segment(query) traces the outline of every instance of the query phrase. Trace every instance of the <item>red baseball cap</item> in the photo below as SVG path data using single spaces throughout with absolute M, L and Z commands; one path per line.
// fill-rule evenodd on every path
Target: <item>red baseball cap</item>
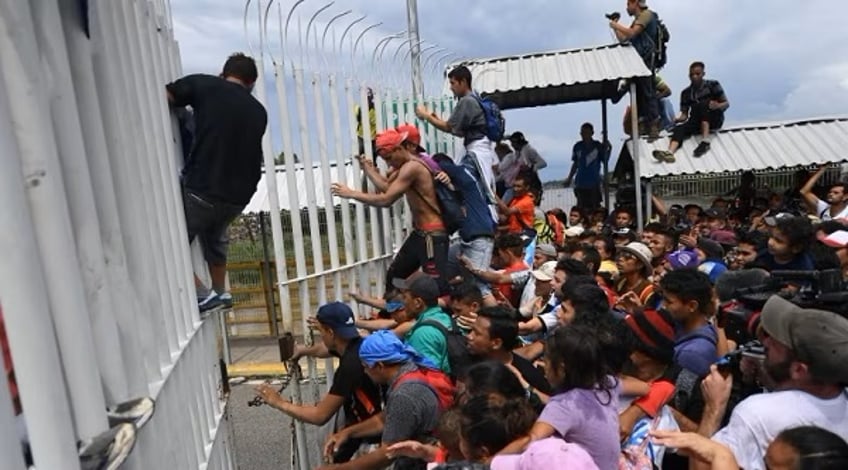
M 377 152 L 380 153 L 393 150 L 401 145 L 408 138 L 407 133 L 401 133 L 394 129 L 388 129 L 376 135 L 376 142 Z
M 421 135 L 419 130 L 414 124 L 405 123 L 400 125 L 395 129 L 400 133 L 407 133 L 407 141 L 412 143 L 416 145 L 418 153 L 424 153 L 425 149 L 421 145 Z

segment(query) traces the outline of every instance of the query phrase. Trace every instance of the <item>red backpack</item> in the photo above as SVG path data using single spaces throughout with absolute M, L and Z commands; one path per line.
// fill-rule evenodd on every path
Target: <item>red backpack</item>
M 452 406 L 454 401 L 455 389 L 454 383 L 445 373 L 440 370 L 423 367 L 419 367 L 417 370 L 405 373 L 396 380 L 391 390 L 393 390 L 403 383 L 413 382 L 424 384 L 433 391 L 437 398 L 439 405 L 439 411 L 444 412 Z
M 552 241 L 555 246 L 565 246 L 565 232 L 566 228 L 564 223 L 553 213 L 546 213 L 546 219 L 547 223 L 552 230 L 553 234 L 552 237 Z

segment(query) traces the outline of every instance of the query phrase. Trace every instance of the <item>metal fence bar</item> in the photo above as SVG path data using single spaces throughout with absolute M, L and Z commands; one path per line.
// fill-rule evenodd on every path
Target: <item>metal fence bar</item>
M 0 267 L 0 293 L 9 343 L 16 371 L 16 377 L 23 406 L 27 407 L 26 419 L 31 446 L 40 468 L 61 468 L 76 459 L 75 436 L 66 388 L 61 381 L 49 387 L 44 386 L 44 377 L 61 377 L 62 371 L 58 348 L 55 341 L 50 340 L 53 334 L 54 326 L 45 292 L 46 284 L 25 186 L 39 179 L 25 178 L 13 129 L 4 74 L 0 74 L 0 168 L 0 226 L 4 227 L 0 240 L 0 249 L 5 254 Z M 5 468 L 22 468 L 20 442 L 14 425 L 0 422 L 0 460 Z M 15 47 L 12 41 L 16 27 L 21 26 L 16 17 L 0 17 L 0 56 L 7 65 L 8 47 Z M 0 4 L 5 12 L 15 11 L 22 4 L 8 0 L 2 0 Z M 15 448 L 15 452 L 7 453 L 6 448 Z M 5 401 L 0 397 L 0 403 L 5 406 Z
M 359 235 L 357 238 L 357 255 L 358 259 L 368 259 L 367 246 L 365 218 L 365 210 L 364 205 L 358 202 L 352 202 L 355 209 L 355 233 Z M 352 78 L 347 78 L 345 82 L 345 95 L 348 106 L 348 126 L 351 144 L 351 149 L 358 149 L 358 142 L 356 129 L 357 125 L 353 111 L 355 107 L 354 95 L 355 91 Z M 361 266 L 358 270 L 358 289 L 361 293 L 370 291 L 369 279 L 365 266 Z M 357 159 L 353 159 L 354 179 L 362 178 L 363 174 Z M 365 141 L 366 156 L 371 155 L 370 145 Z
M 147 176 L 152 183 L 154 207 L 151 214 L 156 222 L 154 226 L 157 238 L 155 242 L 156 252 L 149 254 L 153 256 L 156 268 L 156 275 L 160 280 L 161 294 L 166 300 L 166 308 L 156 313 L 161 317 L 164 328 L 164 336 L 167 341 L 167 354 L 161 364 L 166 367 L 173 363 L 173 356 L 179 349 L 175 320 L 172 313 L 179 308 L 179 303 L 175 295 L 175 289 L 168 288 L 176 284 L 172 271 L 167 266 L 173 258 L 168 245 L 169 234 L 166 217 L 160 209 L 167 206 L 161 174 L 159 157 L 163 148 L 156 132 L 156 119 L 151 100 L 155 99 L 150 90 L 163 84 L 153 84 L 148 70 L 142 66 L 150 60 L 143 47 L 141 35 L 135 18 L 137 14 L 135 2 L 115 2 L 118 24 L 126 34 L 131 67 L 137 79 L 136 88 L 139 110 L 142 117 L 142 125 L 148 156 L 141 161 L 147 164 Z
M 167 283 L 161 275 L 163 261 L 160 255 L 163 251 L 161 234 L 157 222 L 157 207 L 161 207 L 161 192 L 156 191 L 148 156 L 154 154 L 150 145 L 153 139 L 148 120 L 143 112 L 129 114 L 137 116 L 136 127 L 127 129 L 123 136 L 126 141 L 130 141 L 137 152 L 129 162 L 134 168 L 126 175 L 128 187 L 141 186 L 139 193 L 150 195 L 141 199 L 145 207 L 144 217 L 149 223 L 142 227 L 142 234 L 147 233 L 149 245 L 138 254 L 142 259 L 149 260 L 149 277 L 134 277 L 134 283 L 137 288 L 147 285 L 153 284 L 156 288 L 148 288 L 145 292 L 152 300 L 152 309 L 147 311 L 154 329 L 154 339 L 158 352 L 158 360 L 154 367 L 161 369 L 171 361 L 172 346 L 176 348 L 176 338 L 172 335 L 168 336 L 165 320 L 161 312 L 167 311 L 173 308 L 166 296 L 156 294 L 167 291 Z M 117 44 L 117 56 L 113 58 L 120 67 L 119 79 L 125 84 L 126 102 L 125 107 L 117 112 L 117 117 L 125 110 L 144 105 L 146 98 L 142 95 L 143 85 L 139 83 L 140 69 L 139 60 L 133 52 L 128 36 L 119 32 L 127 29 L 122 11 L 118 11 L 119 4 L 115 2 L 102 1 L 101 6 L 104 11 L 103 28 L 108 22 L 110 30 L 105 34 Z
M 323 196 L 325 201 L 324 212 L 327 224 L 328 245 L 330 256 L 330 269 L 337 269 L 340 265 L 335 209 L 331 192 L 331 172 L 332 168 L 329 159 L 323 93 L 320 73 L 314 73 L 312 82 L 313 86 L 312 90 L 314 98 L 318 141 L 318 151 L 324 192 Z M 332 273 L 334 291 L 333 296 L 335 301 L 342 299 L 342 279 L 340 273 Z M 330 357 L 324 360 L 327 379 L 327 387 L 331 386 L 334 367 L 334 362 Z M 319 305 L 325 304 L 327 300 L 327 292 L 326 285 L 322 286 L 319 283 L 318 301 Z M 322 259 L 322 253 L 318 252 L 317 256 Z M 329 95 L 331 99 L 335 99 L 334 95 Z M 323 269 L 323 262 L 320 267 Z
M 51 111 L 56 137 L 56 142 L 74 237 L 85 301 L 91 324 L 91 334 L 103 383 L 103 392 L 107 401 L 113 403 L 127 399 L 127 380 L 113 312 L 115 310 L 106 273 L 102 243 L 99 230 L 100 223 L 96 213 L 91 180 L 85 156 L 86 151 L 83 139 L 78 107 L 57 3 L 49 0 L 31 2 L 38 37 L 41 42 L 42 57 L 54 74 Z
M 61 353 L 77 435 L 81 437 L 90 437 L 105 429 L 106 421 L 103 396 L 90 326 L 70 219 L 67 208 L 65 187 L 62 181 L 54 130 L 46 97 L 40 60 L 39 40 L 43 43 L 44 37 L 37 38 L 29 3 L 14 5 L 6 5 L 4 11 L 18 16 L 3 18 L 7 30 L 0 45 L 0 63 L 10 104 L 10 116 L 18 143 L 23 173 L 28 180 L 27 191 L 41 259 L 50 261 L 50 268 L 45 270 L 51 311 L 56 325 L 55 333 Z
M 305 171 L 309 173 L 304 179 L 306 190 L 307 213 L 309 222 L 309 234 L 311 246 L 313 270 L 317 273 L 323 271 L 323 259 L 321 255 L 321 241 L 315 194 L 314 178 L 309 131 L 309 116 L 306 109 L 306 94 L 303 78 L 303 69 L 295 67 L 294 74 L 298 127 L 300 136 L 301 154 Z M 312 296 L 306 295 L 301 298 L 300 308 L 301 314 L 301 324 L 305 342 L 308 346 L 313 343 L 307 320 L 312 311 Z M 317 367 L 313 358 L 307 359 L 309 377 L 314 380 L 317 374 Z M 299 455 L 299 461 L 305 461 L 307 466 L 310 459 L 308 455 Z M 312 388 L 312 399 L 317 402 L 318 398 L 316 389 Z M 305 242 L 302 238 L 297 248 L 305 251 Z M 302 289 L 308 293 L 309 283 L 305 281 Z M 319 287 L 323 282 L 323 277 L 317 277 Z
M 355 179 L 348 176 L 347 157 L 344 152 L 343 143 L 345 139 L 341 129 L 341 119 L 339 103 L 345 98 L 337 90 L 335 73 L 331 73 L 328 78 L 328 85 L 333 126 L 333 135 L 335 143 L 335 151 L 337 175 L 335 180 L 349 182 Z M 340 204 L 345 265 L 349 265 L 354 259 L 353 234 L 349 199 L 342 198 Z M 356 270 L 350 269 L 347 279 L 349 289 L 353 289 L 356 284 Z M 353 299 L 350 299 L 351 307 L 355 307 Z M 346 155 L 353 155 L 353 150 Z M 337 291 L 340 298 L 342 293 Z M 348 114 L 352 113 L 351 109 Z
M 116 297 L 122 299 L 121 308 L 113 308 L 111 312 L 115 317 L 118 331 L 115 339 L 119 341 L 122 352 L 124 373 L 127 378 L 127 396 L 141 396 L 147 394 L 147 386 L 142 349 L 137 321 L 138 311 L 137 299 L 131 287 L 127 270 L 125 250 L 117 205 L 113 196 L 115 192 L 104 127 L 93 64 L 93 52 L 92 41 L 87 38 L 80 27 L 81 18 L 78 9 L 68 2 L 60 2 L 61 16 L 69 57 L 73 84 L 79 107 L 79 119 L 97 212 L 105 267 L 109 287 L 113 293 L 113 304 Z
M 160 381 L 162 376 L 158 358 L 158 329 L 155 322 L 145 321 L 146 317 L 160 307 L 161 299 L 153 295 L 155 282 L 139 282 L 143 280 L 154 279 L 152 259 L 147 255 L 152 249 L 152 229 L 147 223 L 147 205 L 145 200 L 128 191 L 115 191 L 114 188 L 135 188 L 137 193 L 143 193 L 145 181 L 139 178 L 138 166 L 141 155 L 135 142 L 136 134 L 131 129 L 140 129 L 139 114 L 123 112 L 132 106 L 127 81 L 122 74 L 122 56 L 119 51 L 117 41 L 111 39 L 114 25 L 108 12 L 104 10 L 106 0 L 96 0 L 92 3 L 91 14 L 93 57 L 92 61 L 96 85 L 103 99 L 99 102 L 106 143 L 107 156 L 95 154 L 104 172 L 106 164 L 114 182 L 113 192 L 99 193 L 98 200 L 109 198 L 114 200 L 121 232 L 120 240 L 125 251 L 127 296 L 122 298 L 125 302 L 136 306 L 136 332 L 140 344 L 144 369 L 135 371 L 144 373 L 144 391 L 148 388 L 148 383 Z M 101 179 L 109 176 L 95 172 Z

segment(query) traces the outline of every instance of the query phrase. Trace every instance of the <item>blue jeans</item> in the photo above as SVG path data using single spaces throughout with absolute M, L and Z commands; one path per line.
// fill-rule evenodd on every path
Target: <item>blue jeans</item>
M 489 284 L 481 279 L 468 273 L 464 273 L 458 261 L 458 257 L 461 255 L 469 259 L 473 268 L 487 270 L 491 268 L 491 262 L 494 246 L 494 238 L 488 237 L 479 237 L 467 242 L 460 239 L 452 242 L 449 248 L 448 260 L 451 276 L 460 275 L 467 279 L 471 276 L 474 278 L 483 296 L 485 296 L 491 293 L 491 288 Z

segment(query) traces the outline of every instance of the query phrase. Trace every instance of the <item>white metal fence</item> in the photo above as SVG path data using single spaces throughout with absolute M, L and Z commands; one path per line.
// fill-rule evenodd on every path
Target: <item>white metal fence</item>
M 454 99 L 416 99 L 394 80 L 406 74 L 381 74 L 394 65 L 381 62 L 386 45 L 403 34 L 393 34 L 380 40 L 370 55 L 361 55 L 365 46 L 359 47 L 366 33 L 378 25 L 365 26 L 358 35 L 351 34 L 352 27 L 365 18 L 357 19 L 344 30 L 336 48 L 335 33 L 329 48 L 326 42 L 333 22 L 348 13 L 342 13 L 325 22 L 323 34 L 313 29 L 316 18 L 331 5 L 319 8 L 307 23 L 299 55 L 283 45 L 295 43 L 288 38 L 288 26 L 295 10 L 302 2 L 294 2 L 283 23 L 283 9 L 278 10 L 277 26 L 271 21 L 271 32 L 279 33 L 279 45 L 273 45 L 267 30 L 273 2 L 248 2 L 246 24 L 258 25 L 258 51 L 251 51 L 256 58 L 271 57 L 277 103 L 268 103 L 265 83 L 260 81 L 256 88 L 258 98 L 269 106 L 276 106 L 283 152 L 286 156 L 299 155 L 302 166 L 296 165 L 293 158 L 286 158 L 281 177 L 264 177 L 271 220 L 282 320 L 280 332 L 301 331 L 310 343 L 306 320 L 322 304 L 330 300 L 344 300 L 350 289 L 381 296 L 388 263 L 405 238 L 409 222 L 404 200 L 400 200 L 390 207 L 378 208 L 331 197 L 330 184 L 338 181 L 361 190 L 361 166 L 353 156 L 359 152 L 358 136 L 363 139 L 366 158 L 374 160 L 370 141 L 379 131 L 406 122 L 415 123 L 415 106 L 422 102 L 443 115 L 448 115 L 454 107 Z M 297 468 L 305 470 L 319 464 L 320 449 L 315 441 L 308 444 L 302 423 L 295 428 Z M 457 140 L 427 126 L 421 128 L 423 144 L 429 148 L 453 153 Z M 291 241 L 284 237 L 280 214 L 280 200 L 289 208 L 305 207 L 308 214 L 308 231 L 297 215 L 290 217 Z M 271 140 L 267 139 L 264 147 L 265 169 L 275 168 Z M 370 128 L 368 90 L 372 92 L 377 128 Z M 314 380 L 318 376 L 315 360 L 308 360 L 308 376 Z M 357 135 L 356 107 L 362 110 L 362 136 Z M 301 400 L 300 381 L 292 381 L 294 400 Z M 340 204 L 341 221 L 336 221 L 336 210 L 327 210 L 334 200 Z M 287 260 L 294 257 L 294 276 L 287 270 Z M 332 362 L 326 361 L 325 368 L 329 380 L 332 375 Z M 313 36 L 316 47 L 305 57 L 303 47 L 310 49 Z M 259 59 L 260 76 L 264 75 L 265 62 Z M 326 224 L 319 223 L 319 211 L 324 213 Z M 395 51 L 395 63 L 398 55 L 407 39 Z M 305 192 L 298 190 L 300 180 L 305 183 Z M 315 168 L 304 177 L 302 168 Z M 369 182 L 366 189 L 375 193 L 375 187 Z M 438 63 L 443 64 L 450 56 L 444 55 Z M 385 164 L 380 160 L 377 165 L 385 172 Z M 305 400 L 317 401 L 319 396 L 311 396 Z M 302 324 L 295 325 L 297 315 Z M 294 299 L 289 288 L 296 290 Z M 254 13 L 259 21 L 253 24 Z
M 0 248 L 6 257 L 0 265 L 0 296 L 34 461 L 38 469 L 78 469 L 76 442 L 107 430 L 106 407 L 140 395 L 156 399 L 157 412 L 141 431 L 126 468 L 234 468 L 226 427 L 221 425 L 225 404 L 217 358 L 215 321 L 201 322 L 197 310 L 178 179 L 178 154 L 163 85 L 180 75 L 179 53 L 172 34 L 168 8 L 164 0 L 89 0 L 87 12 L 80 7 L 84 2 L 49 0 L 0 0 L 0 228 Z M 3 383 L 0 394 L 0 469 L 24 469 L 17 429 L 12 420 L 9 396 Z

